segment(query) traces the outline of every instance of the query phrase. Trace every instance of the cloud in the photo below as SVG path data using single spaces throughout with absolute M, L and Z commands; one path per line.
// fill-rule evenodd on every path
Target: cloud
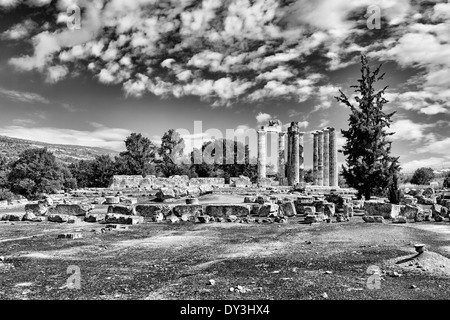
M 441 154 L 449 156 L 450 144 L 450 137 L 448 137 L 441 140 L 432 141 L 417 150 L 420 153 L 424 153 Z
M 390 137 L 395 140 L 407 140 L 416 142 L 420 142 L 424 140 L 428 140 L 433 139 L 433 135 L 429 133 L 429 134 L 424 133 L 435 125 L 430 124 L 426 124 L 416 123 L 408 119 L 402 119 L 394 122 L 391 126 L 388 132 L 392 132 L 396 133 Z
M 266 123 L 273 118 L 272 117 L 270 114 L 260 112 L 256 117 L 257 123 L 260 124 Z
M 12 90 L 5 89 L 0 87 L 0 96 L 3 96 L 12 101 L 16 102 L 33 103 L 37 103 L 48 104 L 51 102 L 50 101 L 38 94 L 34 93 Z
M 37 27 L 37 23 L 36 23 L 30 19 L 28 19 L 23 22 L 15 25 L 1 34 L 1 39 L 10 40 L 17 40 L 22 39 L 28 37 L 33 30 Z
M 418 160 L 413 160 L 408 162 L 402 163 L 402 170 L 405 172 L 412 172 L 419 168 L 425 167 L 429 167 L 437 169 L 450 166 L 450 160 L 449 158 L 441 157 L 431 157 L 427 158 Z
M 37 141 L 55 144 L 68 144 L 95 147 L 101 147 L 117 151 L 121 151 L 125 149 L 124 141 L 131 132 L 130 130 L 119 128 L 110 128 L 97 123 L 93 130 L 78 130 L 50 127 L 37 127 L 31 128 L 23 126 L 17 125 L 0 128 L 0 135 L 4 135 L 12 137 Z

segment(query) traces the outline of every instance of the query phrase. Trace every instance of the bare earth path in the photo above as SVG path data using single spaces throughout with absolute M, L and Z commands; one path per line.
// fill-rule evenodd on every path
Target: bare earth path
M 100 229 L 102 225 L 81 223 L 75 225 L 46 223 L 34 224 L 21 222 L 0 224 L 0 255 L 15 266 L 15 270 L 0 272 L 0 299 L 262 299 L 322 299 L 322 294 L 327 293 L 329 299 L 446 299 L 450 288 L 450 277 L 426 272 L 403 272 L 400 277 L 391 277 L 387 261 L 401 257 L 414 255 L 413 243 L 424 242 L 429 251 L 434 253 L 442 260 L 450 257 L 450 223 L 428 223 L 400 225 L 363 223 L 360 217 L 354 217 L 350 223 L 335 223 L 312 226 L 301 224 L 295 219 L 284 225 L 235 224 L 229 223 L 171 225 L 150 223 L 134 226 L 130 230 L 101 233 L 92 232 Z M 81 290 L 67 289 L 67 268 L 72 265 L 79 266 L 81 273 Z M 372 290 L 367 287 L 368 269 L 374 265 L 386 272 L 381 279 L 381 288 Z M 56 240 L 57 233 L 75 231 L 83 233 L 83 240 Z M 244 293 L 229 290 L 238 286 L 244 287 Z M 215 285 L 209 285 L 210 279 L 215 280 Z

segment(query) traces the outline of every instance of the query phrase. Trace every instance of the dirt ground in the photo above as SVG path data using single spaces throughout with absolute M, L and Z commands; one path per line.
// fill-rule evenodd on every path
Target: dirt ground
M 353 217 L 350 222 L 313 225 L 300 224 L 301 218 L 291 218 L 288 224 L 242 224 L 224 223 L 198 224 L 184 223 L 177 225 L 147 222 L 124 231 L 98 232 L 104 225 L 83 223 L 71 224 L 12 222 L 0 222 L 0 253 L 5 263 L 14 265 L 14 269 L 0 269 L 0 299 L 447 299 L 450 291 L 450 224 L 429 222 L 403 225 L 364 223 L 360 217 Z M 80 268 L 81 289 L 70 289 L 66 282 L 72 274 L 67 272 L 70 265 Z M 84 238 L 76 240 L 57 239 L 58 233 L 80 231 Z M 427 253 L 417 258 L 413 246 L 416 242 L 426 244 Z M 380 275 L 373 275 L 374 270 L 380 270 Z

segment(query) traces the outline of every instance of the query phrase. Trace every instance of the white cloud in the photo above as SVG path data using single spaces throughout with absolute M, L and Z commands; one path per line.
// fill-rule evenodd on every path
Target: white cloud
M 102 125 L 98 125 L 92 130 L 77 130 L 49 127 L 36 127 L 32 128 L 16 125 L 14 126 L 7 126 L 0 129 L 0 135 L 4 135 L 12 137 L 37 141 L 58 144 L 68 144 L 95 147 L 100 147 L 118 151 L 121 151 L 125 149 L 124 142 L 125 138 L 132 132 L 130 130 L 119 128 L 110 128 Z
M 3 96 L 12 101 L 16 102 L 33 103 L 37 103 L 48 104 L 51 102 L 50 101 L 38 94 L 29 92 L 20 91 L 4 89 L 5 88 L 0 88 L 0 96 Z
M 408 119 L 402 119 L 394 122 L 391 126 L 388 132 L 392 132 L 396 133 L 390 137 L 395 140 L 408 140 L 418 142 L 429 139 L 432 139 L 433 136 L 424 132 L 435 126 L 431 124 L 426 124 L 416 123 Z
M 266 123 L 273 118 L 272 117 L 270 114 L 260 112 L 256 117 L 257 123 L 260 124 Z
M 446 166 L 447 168 L 450 164 L 450 160 L 449 158 L 437 157 L 429 157 L 429 158 L 417 160 L 414 160 L 404 163 L 401 164 L 402 170 L 406 172 L 412 172 L 419 168 L 425 167 L 429 167 L 439 169 Z

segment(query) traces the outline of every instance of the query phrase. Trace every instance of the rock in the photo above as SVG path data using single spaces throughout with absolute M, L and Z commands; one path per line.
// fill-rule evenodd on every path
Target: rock
M 244 203 L 255 203 L 256 201 L 256 197 L 245 197 L 244 199 Z
M 157 200 L 162 202 L 167 200 L 176 198 L 176 194 L 174 190 L 174 189 L 165 188 L 161 188 L 156 195 L 157 199 Z
M 102 205 L 106 203 L 106 198 L 102 197 L 98 197 L 100 198 L 95 198 L 93 202 L 93 204 Z
M 121 197 L 120 200 L 120 202 L 126 205 L 133 205 L 138 203 L 138 199 L 137 198 Z
M 209 223 L 211 218 L 209 215 L 200 215 L 202 216 L 198 216 L 197 218 L 200 223 Z
M 288 217 L 280 216 L 277 217 L 273 220 L 277 223 L 279 223 L 283 224 L 288 223 Z
M 172 210 L 174 214 L 178 217 L 182 217 L 184 215 L 191 217 L 195 220 L 196 217 L 203 214 L 203 210 L 201 205 L 177 205 L 179 206 L 174 206 Z
M 420 206 L 414 205 L 409 205 L 407 204 L 401 208 L 400 216 L 404 217 L 408 220 L 417 220 L 416 217 L 418 217 L 421 213 L 423 216 L 423 210 Z
M 109 224 L 124 224 L 133 225 L 137 224 L 142 223 L 144 222 L 144 218 L 141 216 L 121 215 L 123 214 L 108 213 L 105 218 L 105 222 Z
M 281 203 L 279 205 L 279 215 L 282 216 L 291 217 L 296 216 L 297 212 L 293 201 L 281 201 Z
M 36 215 L 34 213 L 30 212 L 26 212 L 22 219 L 22 221 L 34 221 L 36 219 Z
M 82 216 L 86 216 L 93 208 L 91 205 L 87 204 L 74 204 L 70 205 L 64 204 L 60 204 L 55 207 L 53 207 L 48 210 L 48 214 L 55 215 L 53 214 L 61 215 Z
M 407 221 L 406 217 L 402 216 L 399 216 L 399 217 L 392 219 L 392 223 L 398 224 L 407 223 Z
M 214 286 L 216 283 L 216 281 L 212 279 L 208 281 L 208 284 L 212 286 Z
M 158 204 L 141 204 L 136 206 L 135 205 L 136 214 L 147 218 L 152 218 L 157 214 L 161 212 L 164 216 L 167 216 L 171 214 L 171 209 L 168 205 Z
M 238 217 L 234 215 L 231 215 L 227 217 L 227 221 L 232 223 L 237 221 L 235 220 L 238 220 Z
M 353 208 L 353 204 L 351 203 L 344 203 L 343 206 L 343 213 L 345 217 L 353 217 L 354 213 Z
M 35 215 L 36 216 L 41 216 L 46 214 L 48 210 L 48 206 L 43 203 L 40 203 L 36 204 L 26 204 L 25 207 L 25 213 L 31 213 Z
M 233 178 L 235 177 L 230 178 L 230 185 L 233 187 L 244 188 L 252 185 L 250 178 L 245 176 L 241 176 L 238 178 Z
M 366 215 L 362 217 L 365 222 L 368 223 L 384 223 L 384 218 L 381 216 L 370 216 Z
M 112 196 L 109 196 L 105 197 L 105 204 L 118 204 L 120 203 L 120 199 L 121 198 Z
M 186 200 L 186 204 L 189 205 L 199 205 L 199 199 L 197 198 L 187 198 Z
M 269 203 L 264 203 L 266 204 L 262 205 L 259 211 L 259 216 L 261 217 L 265 217 L 278 216 L 278 213 L 279 207 L 277 204 Z
M 316 207 L 312 206 L 305 206 L 303 209 L 304 213 L 307 215 L 315 215 L 316 211 Z
M 322 216 L 313 214 L 309 214 L 304 218 L 304 222 L 307 223 L 314 223 L 323 222 L 323 220 Z
M 88 213 L 84 219 L 85 222 L 92 223 L 97 223 L 105 221 L 106 214 L 98 213 Z
M 123 215 L 137 215 L 136 209 L 135 206 L 117 205 L 110 205 L 108 208 L 107 213 L 115 213 Z
M 444 220 L 445 219 L 441 216 L 437 214 L 437 215 L 434 216 L 434 218 L 435 222 L 443 222 Z
M 2 215 L 1 219 L 4 221 L 22 221 L 22 220 L 25 215 L 25 213 L 6 213 Z
M 400 215 L 401 207 L 402 206 L 378 201 L 369 200 L 371 201 L 365 201 L 364 208 L 368 216 L 380 216 L 386 219 L 390 219 L 398 217 Z
M 164 213 L 163 215 L 162 211 L 159 211 L 155 213 L 152 218 L 152 221 L 156 222 L 160 222 L 164 220 L 165 218 Z
M 263 196 L 261 195 L 256 198 L 256 203 L 263 205 L 263 204 L 268 203 L 270 202 L 270 198 L 267 196 Z
M 178 223 L 180 222 L 180 218 L 173 214 L 169 216 L 165 219 L 168 221 L 173 224 Z
M 326 216 L 331 217 L 335 215 L 335 205 L 332 203 L 325 203 L 323 207 L 324 213 Z
M 63 234 L 59 234 L 57 238 L 60 239 L 79 239 L 83 238 L 81 233 L 65 233 Z
M 57 214 L 51 214 L 49 215 L 48 216 L 48 221 L 51 222 L 61 223 L 68 222 L 70 217 L 69 215 Z
M 437 204 L 433 204 L 432 209 L 431 207 L 432 213 L 432 217 L 439 215 L 443 217 L 444 218 L 448 217 L 448 209 L 445 207 L 441 205 Z
M 322 293 L 321 296 L 322 298 L 327 299 L 329 298 L 328 294 L 326 293 Z
M 225 204 L 221 205 L 207 205 L 205 209 L 205 214 L 209 216 L 216 217 L 226 217 L 232 215 L 239 216 L 237 217 L 244 216 L 248 216 L 250 213 L 249 207 L 246 205 L 240 205 Z

